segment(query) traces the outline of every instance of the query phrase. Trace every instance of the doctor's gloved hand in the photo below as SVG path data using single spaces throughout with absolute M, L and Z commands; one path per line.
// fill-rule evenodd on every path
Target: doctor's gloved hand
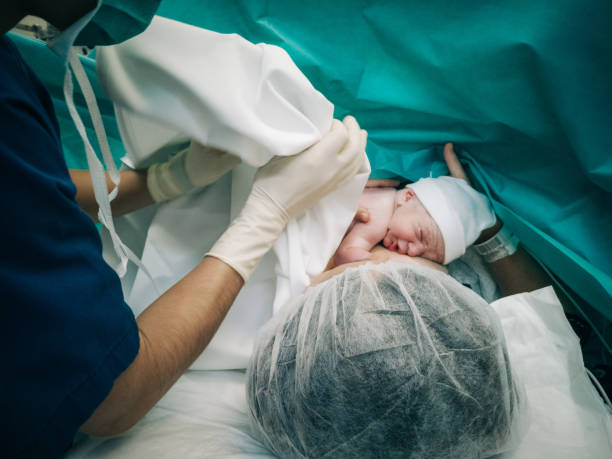
M 361 129 L 354 118 L 349 116 L 342 123 L 334 119 L 330 131 L 317 143 L 295 156 L 276 157 L 257 171 L 251 193 L 241 213 L 221 237 L 208 254 L 222 260 L 236 270 L 246 282 L 259 261 L 272 246 L 290 219 L 299 216 L 325 196 L 349 181 L 358 171 L 364 162 L 367 133 Z
M 155 202 L 161 202 L 176 198 L 199 188 L 213 183 L 240 163 L 240 159 L 232 154 L 208 147 L 192 141 L 189 147 L 177 154 L 168 161 L 150 166 L 147 172 L 147 185 L 150 194 Z
M 252 195 L 261 195 L 261 199 L 275 204 L 279 214 L 284 216 L 286 220 L 299 216 L 326 195 L 342 185 L 355 175 L 364 161 L 367 133 L 361 130 L 354 117 L 347 116 L 342 123 L 334 119 L 331 129 L 320 141 L 298 155 L 287 157 L 275 157 L 256 173 Z

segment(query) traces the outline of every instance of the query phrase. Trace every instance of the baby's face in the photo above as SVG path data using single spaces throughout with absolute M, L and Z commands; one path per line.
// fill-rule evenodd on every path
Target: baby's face
M 396 192 L 394 212 L 389 223 L 389 229 L 383 241 L 385 247 L 396 252 L 414 257 L 423 257 L 440 263 L 444 262 L 444 240 L 439 228 L 431 216 L 413 191 L 409 187 Z

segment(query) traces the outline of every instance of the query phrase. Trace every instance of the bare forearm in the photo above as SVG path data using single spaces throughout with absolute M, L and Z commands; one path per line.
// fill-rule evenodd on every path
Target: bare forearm
M 147 186 L 147 170 L 126 170 L 120 172 L 120 183 L 117 197 L 111 203 L 111 207 L 114 215 L 118 216 L 144 207 L 153 203 L 153 200 L 150 195 Z M 89 171 L 71 169 L 70 175 L 77 189 L 76 199 L 80 207 L 93 219 L 97 222 L 98 205 L 96 202 L 90 175 Z M 108 174 L 106 174 L 107 189 L 111 191 L 114 186 Z
M 502 296 L 507 296 L 519 293 L 528 292 L 553 284 L 551 280 L 548 276 L 523 248 L 519 245 L 518 249 L 514 254 L 488 264 L 491 274 L 498 285 Z
M 551 278 L 529 253 L 527 253 L 520 243 L 515 253 L 488 264 L 489 271 L 499 287 L 502 296 L 507 296 L 520 293 L 529 292 L 548 286 L 553 286 L 566 312 L 571 312 L 573 308 L 570 302 L 560 289 L 556 286 Z M 502 228 L 502 224 L 499 220 L 494 226 L 484 231 L 476 242 L 478 243 L 486 240 L 494 236 Z
M 137 318 L 141 347 L 135 360 L 116 381 L 110 394 L 82 427 L 83 432 L 98 435 L 113 435 L 125 431 L 140 419 L 167 391 L 204 349 L 213 337 L 243 284 L 241 276 L 229 266 L 216 258 L 206 257 L 195 269 L 158 299 Z

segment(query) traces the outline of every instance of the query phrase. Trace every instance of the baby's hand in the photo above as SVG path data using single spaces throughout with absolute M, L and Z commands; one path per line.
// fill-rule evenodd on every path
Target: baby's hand
M 357 211 L 353 219 L 346 232 L 345 231 L 345 236 L 350 232 L 356 223 L 368 223 L 370 220 L 370 214 L 368 209 L 360 206 Z
M 359 223 L 368 223 L 370 219 L 370 214 L 368 209 L 360 206 L 357 211 L 353 220 L 352 224 Z

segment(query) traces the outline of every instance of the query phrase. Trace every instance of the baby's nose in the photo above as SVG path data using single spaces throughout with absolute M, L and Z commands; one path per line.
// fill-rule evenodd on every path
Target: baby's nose
M 420 241 L 416 241 L 414 242 L 410 242 L 408 245 L 406 253 L 410 256 L 415 257 L 422 256 L 425 251 L 425 247 Z
M 401 254 L 407 254 L 409 248 L 409 244 L 407 241 L 403 240 L 399 240 L 398 243 L 397 251 Z

